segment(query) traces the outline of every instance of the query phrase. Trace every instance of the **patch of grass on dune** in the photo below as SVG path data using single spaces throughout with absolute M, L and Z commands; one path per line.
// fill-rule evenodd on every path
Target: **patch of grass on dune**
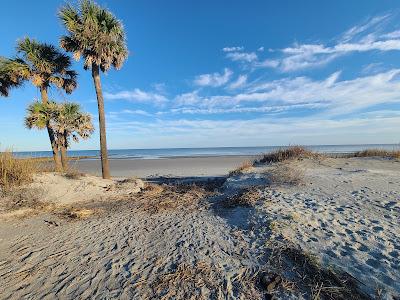
M 271 250 L 267 265 L 269 272 L 273 271 L 281 278 L 280 282 L 276 284 L 271 284 L 269 280 L 265 280 L 268 285 L 269 292 L 281 288 L 292 291 L 297 290 L 309 296 L 309 299 L 336 299 L 340 300 L 355 299 L 373 299 L 360 290 L 360 282 L 348 273 L 333 267 L 326 267 L 322 265 L 317 257 L 295 245 L 288 241 L 273 240 L 275 241 L 270 241 L 269 246 Z
M 400 157 L 400 150 L 393 150 L 373 149 L 366 149 L 368 150 L 364 150 L 356 152 L 355 152 L 353 156 L 356 157 L 377 157 L 392 158 L 399 159 Z
M 268 171 L 264 173 L 270 180 L 270 184 L 279 185 L 299 185 L 304 182 L 305 174 L 304 170 L 291 164 L 286 162 L 282 162 L 277 164 L 273 169 Z
M 233 176 L 243 174 L 243 172 L 244 172 L 252 168 L 254 163 L 253 161 L 249 160 L 245 160 L 244 162 L 235 169 L 229 172 L 229 176 Z
M 255 163 L 270 163 L 283 162 L 283 161 L 292 159 L 313 158 L 318 156 L 320 155 L 316 153 L 305 148 L 301 146 L 291 146 L 287 148 L 282 148 L 272 152 L 262 155 L 260 159 L 256 160 Z
M 22 185 L 23 184 L 31 182 L 33 180 L 33 176 L 38 170 L 38 166 L 36 162 L 32 159 L 27 158 L 23 159 L 16 158 L 11 151 L 0 152 L 0 186 L 1 190 L 8 190 Z

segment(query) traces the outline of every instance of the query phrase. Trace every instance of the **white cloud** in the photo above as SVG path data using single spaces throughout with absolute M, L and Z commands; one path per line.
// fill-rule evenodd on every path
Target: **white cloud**
M 260 67 L 273 68 L 277 68 L 279 66 L 280 62 L 279 60 L 274 60 L 266 59 L 266 60 L 259 62 L 256 63 L 255 66 Z
M 233 119 L 227 120 L 192 120 L 188 119 L 168 120 L 159 119 L 149 123 L 133 121 L 129 122 L 109 122 L 109 130 L 113 135 L 122 134 L 135 134 L 135 140 L 143 146 L 152 141 L 154 147 L 156 142 L 160 146 L 190 147 L 203 145 L 214 146 L 272 145 L 305 144 L 317 144 L 368 143 L 372 140 L 377 143 L 396 143 L 395 136 L 397 136 L 400 120 L 399 116 L 382 115 L 351 118 L 353 119 L 330 120 L 318 118 L 279 118 L 263 117 L 250 120 Z M 153 136 L 150 142 L 148 135 Z
M 248 79 L 247 75 L 240 75 L 237 79 L 237 80 L 231 83 L 228 87 L 230 89 L 235 89 L 243 87 L 246 83 L 247 81 L 247 77 Z
M 224 52 L 228 52 L 243 51 L 244 49 L 244 47 L 239 47 L 235 46 L 237 47 L 225 47 L 221 50 Z
M 223 85 L 227 83 L 230 79 L 233 74 L 233 73 L 230 69 L 226 68 L 225 67 L 224 72 L 225 73 L 220 73 L 204 74 L 197 76 L 194 81 L 194 84 L 200 86 L 205 86 L 218 87 Z
M 248 53 L 246 52 L 230 52 L 226 54 L 226 57 L 232 60 L 233 61 L 241 61 L 249 63 L 256 61 L 258 58 L 257 54 L 253 52 Z
M 133 89 L 135 90 L 130 91 L 126 90 L 127 91 L 122 91 L 115 93 L 105 92 L 104 95 L 105 98 L 111 100 L 125 100 L 133 102 L 151 103 L 158 104 L 163 104 L 167 102 L 167 98 L 163 95 L 158 93 L 150 92 L 146 92 L 141 90 L 137 88 Z
M 198 91 L 193 91 L 193 92 L 181 94 L 176 96 L 174 101 L 177 106 L 181 106 L 194 105 L 200 102 L 201 101 L 201 97 L 198 95 Z
M 283 72 L 288 72 L 322 66 L 341 56 L 351 53 L 357 52 L 378 51 L 382 52 L 400 50 L 400 30 L 388 32 L 384 32 L 384 26 L 391 15 L 386 15 L 373 18 L 364 24 L 356 26 L 343 33 L 334 45 L 330 46 L 322 44 L 296 44 L 291 47 L 281 49 L 282 57 L 271 60 L 268 59 L 260 62 L 255 62 L 256 67 L 276 68 Z
M 264 47 L 259 47 L 257 50 L 257 51 L 262 52 L 265 50 Z
M 385 69 L 385 68 L 384 64 L 380 62 L 375 62 L 377 63 L 371 63 L 364 66 L 363 67 L 361 71 L 361 74 L 368 75 L 375 74 L 379 72 L 383 72 Z
M 397 31 L 393 31 L 383 35 L 382 37 L 384 38 L 391 39 L 395 39 L 400 38 L 400 30 L 395 30 Z
M 203 108 L 185 107 L 172 109 L 168 112 L 164 112 L 161 114 L 173 113 L 198 115 L 199 114 L 219 114 L 242 113 L 280 113 L 292 110 L 299 109 L 314 109 L 326 107 L 326 103 L 306 103 L 304 104 L 282 105 L 274 105 L 268 106 L 268 105 L 252 107 L 245 106 L 229 108 Z
M 116 112 L 116 114 L 123 114 L 140 115 L 147 116 L 151 116 L 153 115 L 143 110 L 137 110 L 125 109 L 119 112 Z M 112 111 L 111 113 L 113 113 Z
M 317 104 L 324 108 L 325 112 L 330 115 L 337 115 L 344 114 L 373 106 L 379 104 L 392 103 L 400 101 L 400 69 L 394 69 L 389 71 L 363 77 L 359 77 L 351 80 L 339 80 L 340 72 L 336 72 L 324 79 L 320 80 L 313 80 L 307 77 L 301 77 L 287 78 L 270 81 L 259 81 L 248 84 L 248 88 L 243 92 L 233 95 L 215 95 L 207 97 L 202 97 L 198 91 L 177 96 L 175 102 L 177 106 L 196 106 L 196 109 L 219 111 L 218 109 L 228 111 L 233 108 L 240 106 L 245 107 L 257 103 L 267 103 L 270 107 L 286 105 L 307 104 Z
M 377 16 L 376 16 L 367 20 L 367 21 L 361 24 L 355 26 L 349 29 L 343 33 L 340 39 L 344 43 L 358 37 L 371 29 L 376 31 L 379 29 L 375 27 L 381 24 L 386 20 L 390 18 L 390 14 L 385 15 Z

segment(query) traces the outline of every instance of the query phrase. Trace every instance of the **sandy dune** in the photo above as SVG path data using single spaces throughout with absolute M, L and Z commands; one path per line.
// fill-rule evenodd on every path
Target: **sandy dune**
M 46 212 L 27 218 L 0 221 L 0 298 L 15 299 L 75 299 L 79 298 L 118 299 L 264 299 L 273 295 L 280 299 L 310 299 L 316 291 L 324 296 L 325 286 L 310 287 L 285 270 L 278 270 L 271 260 L 273 250 L 270 245 L 276 241 L 297 245 L 319 258 L 322 267 L 333 267 L 346 272 L 356 279 L 358 286 L 365 294 L 358 294 L 355 299 L 374 297 L 378 294 L 387 299 L 400 293 L 399 255 L 400 251 L 400 164 L 393 160 L 371 159 L 327 159 L 290 162 L 291 168 L 305 170 L 301 185 L 273 184 L 267 174 L 273 166 L 259 166 L 243 174 L 231 177 L 214 193 L 200 187 L 153 186 L 142 189 L 139 181 L 125 183 L 123 192 L 115 192 L 119 185 L 114 182 L 112 189 L 98 185 L 99 194 L 73 188 L 75 195 L 82 194 L 81 201 L 69 204 L 79 208 L 97 210 L 101 212 L 82 219 L 70 219 L 51 212 Z M 228 207 L 220 204 L 244 189 L 255 189 L 258 201 L 252 207 Z M 264 278 L 281 271 L 277 286 Z M 72 186 L 79 183 L 66 183 Z

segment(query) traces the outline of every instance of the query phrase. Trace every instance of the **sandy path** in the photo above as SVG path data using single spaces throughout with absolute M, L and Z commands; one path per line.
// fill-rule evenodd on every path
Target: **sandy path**
M 2 252 L 0 258 L 0 276 L 2 283 L 0 287 L 1 298 L 12 299 L 32 298 L 37 299 L 114 298 L 121 299 L 151 299 L 154 286 L 156 295 L 158 282 L 168 274 L 176 271 L 178 267 L 184 265 L 191 266 L 203 264 L 221 272 L 215 279 L 222 281 L 212 283 L 220 286 L 221 291 L 204 288 L 201 292 L 206 299 L 212 294 L 229 294 L 223 280 L 227 274 L 235 275 L 237 271 L 246 268 L 246 254 L 244 242 L 233 237 L 229 226 L 221 219 L 206 210 L 194 211 L 182 211 L 149 215 L 127 203 L 117 205 L 114 212 L 100 218 L 76 222 L 55 221 L 61 226 L 48 226 L 42 220 L 50 217 L 43 216 L 36 219 L 36 231 L 24 235 L 23 230 L 27 225 L 32 226 L 32 221 L 15 224 L 2 229 L 3 233 L 12 230 L 14 234 L 6 252 Z

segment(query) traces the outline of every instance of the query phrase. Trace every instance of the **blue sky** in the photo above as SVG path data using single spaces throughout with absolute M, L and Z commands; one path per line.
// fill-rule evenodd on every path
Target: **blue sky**
M 400 143 L 400 6 L 398 1 L 189 1 L 109 0 L 97 2 L 108 7 L 124 24 L 128 39 L 129 57 L 121 70 L 109 72 L 102 77 L 103 89 L 105 95 L 109 148 L 144 148 L 320 144 Z M 56 15 L 58 9 L 65 1 L 45 0 L 39 1 L 8 1 L 0 12 L 0 19 L 2 23 L 0 56 L 13 56 L 17 39 L 27 36 L 58 45 L 58 40 L 64 31 Z M 49 150 L 46 132 L 30 131 L 22 126 L 26 105 L 39 97 L 39 92 L 28 83 L 23 88 L 12 91 L 10 97 L 0 99 L 0 144 L 2 148 L 11 147 L 15 150 Z M 60 101 L 70 100 L 78 102 L 97 119 L 97 106 L 90 72 L 84 71 L 81 62 L 74 62 L 74 68 L 79 72 L 79 87 L 72 95 L 66 95 L 57 90 L 51 90 L 51 98 Z M 71 149 L 98 149 L 98 134 L 91 139 L 74 145 Z

